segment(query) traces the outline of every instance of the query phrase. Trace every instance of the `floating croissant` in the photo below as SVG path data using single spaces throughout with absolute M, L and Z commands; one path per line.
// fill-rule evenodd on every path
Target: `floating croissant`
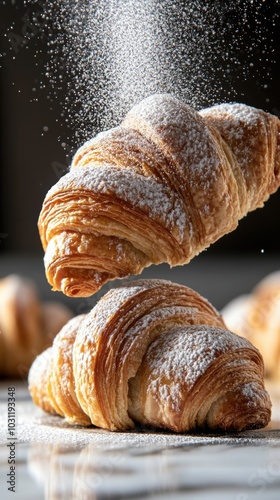
M 280 185 L 280 122 L 277 117 L 242 104 L 223 104 L 197 112 L 167 93 L 148 97 L 129 112 L 120 126 L 98 135 L 80 148 L 74 157 L 70 170 L 48 193 L 44 201 L 38 224 L 45 255 L 46 276 L 54 290 L 60 290 L 70 296 L 91 296 L 107 281 L 141 273 L 148 265 L 166 262 L 171 266 L 183 265 L 225 234 L 234 230 L 241 218 L 264 203 Z
M 26 377 L 31 364 L 36 356 L 53 343 L 53 339 L 63 326 L 73 315 L 69 309 L 62 304 L 54 302 L 44 302 L 40 301 L 35 284 L 32 280 L 14 274 L 6 277 L 0 280 L 0 376 L 17 377 Z
M 108 292 L 87 315 L 81 315 L 69 321 L 55 339 L 53 346 L 35 360 L 29 372 L 29 389 L 35 403 L 46 411 L 64 416 L 71 424 L 92 425 L 112 430 L 125 430 L 140 425 L 164 428 L 179 432 L 206 429 L 229 431 L 238 431 L 266 426 L 270 420 L 271 404 L 263 382 L 263 362 L 259 351 L 247 340 L 225 329 L 223 319 L 208 301 L 190 288 L 162 280 L 137 280 L 125 284 Z

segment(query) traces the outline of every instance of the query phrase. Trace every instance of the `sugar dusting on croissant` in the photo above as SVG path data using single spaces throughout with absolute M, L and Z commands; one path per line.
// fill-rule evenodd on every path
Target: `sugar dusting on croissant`
M 53 288 L 71 296 L 88 296 L 94 294 L 106 281 L 140 273 L 147 265 L 167 262 L 170 266 L 183 265 L 225 234 L 235 229 L 240 219 L 250 211 L 261 206 L 280 185 L 280 122 L 277 117 L 243 104 L 224 104 L 197 112 L 169 94 L 156 94 L 144 100 L 129 112 L 120 126 L 98 135 L 80 148 L 73 159 L 71 170 L 47 193 L 39 219 L 38 226 L 45 253 L 46 276 Z
M 269 396 L 264 387 L 263 374 L 264 370 L 262 358 L 258 350 L 247 340 L 227 330 L 222 318 L 209 302 L 190 288 L 162 280 L 138 280 L 127 283 L 107 293 L 88 314 L 72 319 L 61 331 L 56 338 L 46 363 L 39 363 L 42 355 L 33 363 L 29 375 L 29 389 L 35 403 L 46 411 L 56 412 L 64 417 L 71 423 L 96 426 L 112 430 L 132 429 L 138 425 L 159 427 L 179 432 L 207 429 L 225 431 L 241 431 L 247 429 L 264 427 L 268 424 L 271 414 L 271 404 Z

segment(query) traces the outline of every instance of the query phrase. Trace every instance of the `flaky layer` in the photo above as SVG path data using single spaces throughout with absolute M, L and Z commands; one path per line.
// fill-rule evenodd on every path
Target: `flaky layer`
M 278 189 L 280 180 L 280 123 L 277 117 L 269 114 L 261 110 L 237 103 L 238 104 L 223 104 L 200 111 L 201 116 L 216 129 L 229 147 L 236 159 L 244 177 L 246 190 L 247 205 L 245 208 L 245 213 L 263 206 L 264 202 L 268 199 L 269 195 Z
M 49 364 L 49 374 L 47 384 L 47 390 L 50 403 L 59 415 L 65 416 L 69 423 L 73 424 L 78 423 L 82 425 L 90 425 L 90 418 L 83 412 L 78 402 L 76 395 L 75 378 L 73 372 L 73 362 L 72 357 L 73 351 L 73 347 L 78 329 L 85 316 L 79 315 L 68 322 L 62 329 L 55 339 L 52 348 L 52 355 Z
M 182 327 L 172 329 L 152 343 L 147 351 L 135 377 L 130 381 L 129 392 L 130 400 L 129 413 L 135 420 L 148 425 L 172 429 L 178 432 L 190 431 L 199 428 L 218 429 L 230 431 L 238 431 L 266 426 L 270 418 L 270 402 L 268 394 L 264 391 L 263 380 L 263 367 L 261 357 L 245 340 L 224 329 L 202 325 Z

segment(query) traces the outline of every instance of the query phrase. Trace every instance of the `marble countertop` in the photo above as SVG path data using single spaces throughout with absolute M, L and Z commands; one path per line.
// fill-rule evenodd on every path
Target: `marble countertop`
M 235 434 L 176 434 L 161 431 L 113 432 L 92 428 L 71 427 L 60 417 L 47 415 L 34 405 L 29 396 L 26 381 L 6 381 L 0 383 L 0 499 L 52 500 L 127 499 L 169 499 L 173 500 L 189 498 L 196 500 L 244 500 L 255 499 L 266 500 L 279 499 L 280 483 L 280 388 L 274 385 L 268 387 L 273 403 L 272 421 L 266 429 Z M 10 437 L 8 433 L 7 418 L 8 387 L 12 384 L 15 388 L 16 412 L 16 436 Z M 10 466 L 9 461 L 13 456 L 12 445 L 15 449 L 15 495 L 8 490 Z

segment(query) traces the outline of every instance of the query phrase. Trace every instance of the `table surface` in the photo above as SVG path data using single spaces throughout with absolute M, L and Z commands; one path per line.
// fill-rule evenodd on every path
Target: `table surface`
M 61 417 L 48 415 L 35 406 L 30 398 L 26 381 L 6 381 L 0 383 L 0 500 L 13 498 L 30 500 L 51 499 L 100 499 L 181 499 L 186 498 L 212 500 L 279 499 L 280 483 L 280 389 L 275 385 L 268 387 L 273 403 L 272 421 L 266 429 L 234 434 L 177 434 L 162 431 L 112 432 L 100 429 L 69 426 Z M 16 436 L 8 440 L 7 412 L 8 388 L 12 383 L 15 387 L 16 411 Z M 13 496 L 8 489 L 7 475 L 10 470 L 8 462 L 10 455 L 9 443 L 14 444 L 16 451 L 16 492 Z
M 266 429 L 227 435 L 207 434 L 193 435 L 182 434 L 178 435 L 166 432 L 111 432 L 93 428 L 88 429 L 69 427 L 61 417 L 48 416 L 33 404 L 29 395 L 26 382 L 2 380 L 0 384 L 0 500 L 13 498 L 30 500 L 51 499 L 69 500 L 110 499 L 157 499 L 232 500 L 271 500 L 280 498 L 280 386 L 273 385 L 268 387 L 273 403 L 272 421 Z M 247 293 L 267 274 L 278 269 L 278 257 L 265 255 L 234 258 L 210 258 L 204 254 L 185 267 L 169 270 L 168 266 L 155 266 L 143 272 L 145 277 L 160 277 L 191 286 L 211 301 L 216 308 L 221 308 L 230 300 L 240 294 Z M 53 294 L 45 279 L 41 258 L 5 256 L 0 259 L 0 278 L 12 272 L 18 273 L 31 278 L 36 282 L 42 299 L 66 300 L 76 314 L 84 312 L 94 304 L 101 294 L 89 300 L 68 300 L 60 294 Z M 8 489 L 7 475 L 10 471 L 7 422 L 8 388 L 12 383 L 16 389 L 16 493 L 12 494 Z M 102 293 L 108 290 L 106 285 Z

